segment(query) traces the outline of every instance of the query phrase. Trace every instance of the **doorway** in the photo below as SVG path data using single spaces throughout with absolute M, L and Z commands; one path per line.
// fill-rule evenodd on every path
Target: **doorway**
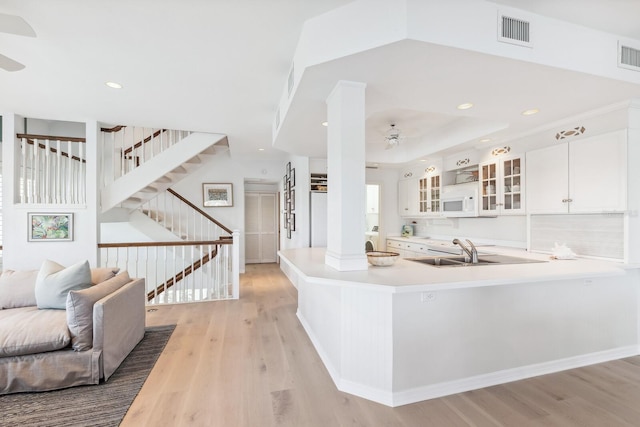
M 278 229 L 277 200 L 277 193 L 247 192 L 245 195 L 245 263 L 274 263 L 277 259 L 277 233 Z
M 366 216 L 365 245 L 365 252 L 382 250 L 379 245 L 380 243 L 380 184 L 366 184 Z

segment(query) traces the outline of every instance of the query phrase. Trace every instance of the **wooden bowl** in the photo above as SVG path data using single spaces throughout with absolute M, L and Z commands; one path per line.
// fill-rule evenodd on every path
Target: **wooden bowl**
M 376 251 L 371 251 L 366 253 L 369 263 L 375 266 L 392 266 L 399 257 L 399 253 L 392 252 Z

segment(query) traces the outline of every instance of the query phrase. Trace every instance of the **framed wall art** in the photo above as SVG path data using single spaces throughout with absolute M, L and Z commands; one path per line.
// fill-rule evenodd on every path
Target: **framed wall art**
M 203 205 L 206 207 L 229 207 L 233 206 L 233 200 L 232 183 L 203 183 Z
M 43 241 L 52 242 L 73 241 L 73 213 L 28 213 L 28 241 L 36 242 Z

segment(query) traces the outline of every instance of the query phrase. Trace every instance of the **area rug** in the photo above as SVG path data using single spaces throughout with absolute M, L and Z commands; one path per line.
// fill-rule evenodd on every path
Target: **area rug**
M 108 381 L 97 385 L 81 386 L 55 391 L 32 393 L 22 393 L 0 396 L 0 426 L 59 427 L 68 426 L 118 426 L 146 379 L 173 332 L 175 325 L 146 328 L 144 337 L 141 341 L 127 357 Z

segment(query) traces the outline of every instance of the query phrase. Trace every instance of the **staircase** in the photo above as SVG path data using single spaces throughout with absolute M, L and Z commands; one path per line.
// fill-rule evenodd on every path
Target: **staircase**
M 103 214 L 116 206 L 134 210 L 202 166 L 213 156 L 228 149 L 228 141 L 226 135 L 220 134 L 198 133 L 191 133 L 165 148 L 160 142 L 161 149 L 159 153 L 155 154 L 154 149 L 144 151 L 146 143 L 153 144 L 154 140 L 148 138 L 125 149 L 124 146 L 117 152 L 106 158 L 114 158 L 117 166 L 126 162 L 134 166 L 127 168 L 123 166 L 118 169 L 127 172 L 106 184 L 101 194 L 101 205 Z M 141 147 L 141 155 L 132 154 L 132 147 Z M 109 139 L 103 135 L 104 146 L 109 147 Z M 113 165 L 107 165 L 106 169 L 112 168 Z M 111 153 L 115 152 L 111 146 Z

